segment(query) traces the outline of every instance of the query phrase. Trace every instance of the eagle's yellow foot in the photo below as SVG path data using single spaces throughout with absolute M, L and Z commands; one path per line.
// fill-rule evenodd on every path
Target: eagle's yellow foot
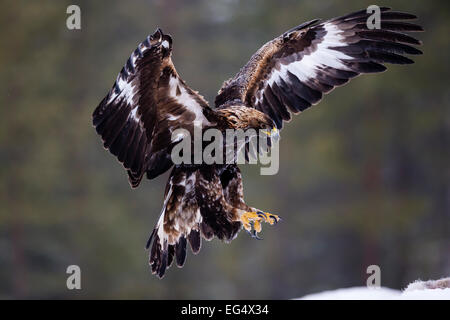
M 263 217 L 263 221 L 272 225 L 277 223 L 282 219 L 277 215 L 276 215 L 266 212 L 258 211 L 257 214 L 261 217 Z
M 246 212 L 241 215 L 240 219 L 245 229 L 253 238 L 262 239 L 258 237 L 258 233 L 261 232 L 262 227 L 261 224 L 262 221 L 268 223 L 272 225 L 282 219 L 278 216 L 273 214 L 267 213 L 260 211 L 255 212 Z

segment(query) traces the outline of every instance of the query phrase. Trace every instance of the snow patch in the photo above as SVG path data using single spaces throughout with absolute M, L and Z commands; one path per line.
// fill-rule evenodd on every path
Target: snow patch
M 450 300 L 450 288 L 445 288 L 429 289 L 419 286 L 415 283 L 412 287 L 408 286 L 408 290 L 402 291 L 383 287 L 379 288 L 357 287 L 346 288 L 310 294 L 297 299 L 300 300 Z

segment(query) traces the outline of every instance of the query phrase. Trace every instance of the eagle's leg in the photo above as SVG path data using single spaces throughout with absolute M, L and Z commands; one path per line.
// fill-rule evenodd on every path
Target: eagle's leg
M 224 197 L 227 203 L 234 208 L 232 216 L 233 221 L 241 222 L 245 230 L 249 232 L 252 237 L 259 239 L 257 235 L 261 231 L 262 227 L 261 223 L 266 222 L 272 225 L 280 220 L 280 219 L 277 215 L 271 214 L 249 206 L 245 204 L 243 190 L 242 177 L 239 169 L 237 165 L 228 165 L 221 174 L 220 179 L 222 184 Z
M 272 225 L 276 223 L 282 219 L 277 215 L 265 212 L 252 208 L 255 211 L 248 211 L 241 214 L 240 220 L 243 225 L 244 229 L 249 232 L 252 237 L 259 239 L 257 234 L 261 231 L 262 227 L 261 226 L 261 222 L 265 222 Z

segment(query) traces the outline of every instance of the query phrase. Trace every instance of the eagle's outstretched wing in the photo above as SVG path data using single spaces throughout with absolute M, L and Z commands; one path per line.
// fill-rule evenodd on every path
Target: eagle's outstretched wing
M 172 131 L 178 128 L 192 129 L 193 124 L 203 125 L 207 120 L 203 113 L 209 107 L 206 101 L 196 92 L 190 89 L 178 75 L 171 60 L 172 40 L 170 36 L 163 34 L 159 28 L 155 33 L 142 42 L 131 55 L 119 74 L 112 88 L 93 113 L 93 123 L 103 140 L 105 148 L 115 155 L 127 170 L 131 184 L 134 188 L 139 184 L 145 171 L 149 178 L 153 178 L 169 169 L 173 164 L 170 157 L 170 149 L 173 144 L 171 137 Z
M 382 63 L 409 64 L 414 62 L 402 54 L 421 54 L 421 51 L 410 45 L 421 45 L 420 41 L 403 33 L 411 31 L 424 31 L 420 26 L 404 21 L 417 18 L 416 16 L 406 13 L 392 11 L 388 8 L 381 8 L 381 29 L 368 29 L 367 22 L 370 14 L 363 10 L 317 24 L 318 20 L 310 21 L 290 30 L 266 44 L 256 52 L 235 77 L 225 82 L 214 102 L 217 107 L 238 100 L 267 114 L 273 119 L 279 129 L 282 123 L 291 119 L 291 113 L 296 114 L 319 102 L 323 94 L 329 92 L 335 87 L 345 84 L 350 79 L 360 74 L 380 72 L 387 68 Z

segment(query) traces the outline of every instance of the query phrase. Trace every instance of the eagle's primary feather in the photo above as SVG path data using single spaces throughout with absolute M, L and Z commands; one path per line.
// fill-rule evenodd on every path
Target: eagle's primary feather
M 187 86 L 177 73 L 171 59 L 172 38 L 159 29 L 139 45 L 126 62 L 109 92 L 93 113 L 93 123 L 106 148 L 121 162 L 127 171 L 131 187 L 137 187 L 146 173 L 149 180 L 173 168 L 167 184 L 162 211 L 147 244 L 152 272 L 161 277 L 174 260 L 179 267 L 184 265 L 188 243 L 194 253 L 200 251 L 202 237 L 209 240 L 215 236 L 224 241 L 230 241 L 235 238 L 242 226 L 247 227 L 243 214 L 255 212 L 266 217 L 264 213 L 245 204 L 244 200 L 241 174 L 236 164 L 173 164 L 170 154 L 178 140 L 172 140 L 172 132 L 177 129 L 186 129 L 192 134 L 197 127 L 204 131 L 215 127 L 223 132 L 227 129 L 269 129 L 276 125 L 280 130 L 284 122 L 291 120 L 291 114 L 296 114 L 319 102 L 324 94 L 363 73 L 381 72 L 386 69 L 383 63 L 402 64 L 414 63 L 403 54 L 422 54 L 414 46 L 422 43 L 404 32 L 423 31 L 419 25 L 404 21 L 415 19 L 415 15 L 392 11 L 388 8 L 381 8 L 381 29 L 369 29 L 367 25 L 368 13 L 364 10 L 322 22 L 314 20 L 302 24 L 288 31 L 266 44 L 255 53 L 235 77 L 225 82 L 215 100 L 215 109 L 210 108 L 202 96 Z

